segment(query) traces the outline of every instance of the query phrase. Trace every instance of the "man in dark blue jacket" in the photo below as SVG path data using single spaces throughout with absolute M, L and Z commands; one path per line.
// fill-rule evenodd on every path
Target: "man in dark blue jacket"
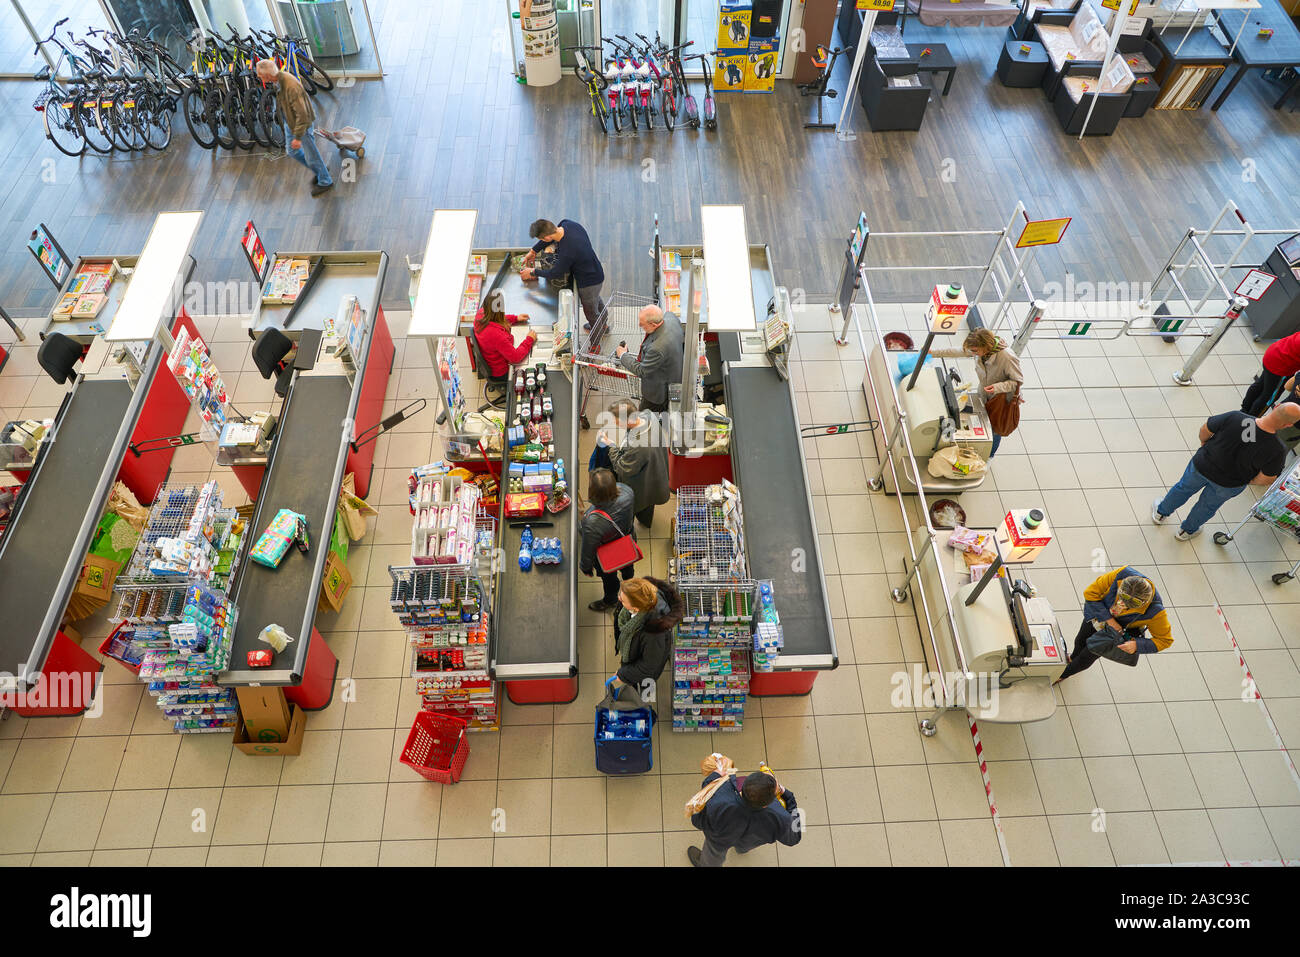
M 571 274 L 576 284 L 578 294 L 586 319 L 586 328 L 591 329 L 605 306 L 600 294 L 605 278 L 602 265 L 596 255 L 587 232 L 583 226 L 569 219 L 562 219 L 558 226 L 547 220 L 539 219 L 530 226 L 530 236 L 538 240 L 524 258 L 525 268 L 519 273 L 523 279 L 541 278 L 545 280 L 562 279 Z M 532 268 L 536 255 L 549 246 L 553 247 L 554 261 L 551 267 L 544 269 Z
M 701 810 L 691 816 L 692 825 L 704 832 L 703 849 L 692 846 L 687 851 L 691 863 L 698 867 L 721 867 L 729 849 L 735 847 L 741 854 L 775 841 L 790 847 L 798 844 L 802 836 L 802 824 L 793 792 L 781 787 L 773 775 L 763 772 L 753 772 L 745 777 L 742 786 L 737 787 L 734 778 L 722 784 Z M 716 770 L 703 779 L 706 786 L 721 776 Z

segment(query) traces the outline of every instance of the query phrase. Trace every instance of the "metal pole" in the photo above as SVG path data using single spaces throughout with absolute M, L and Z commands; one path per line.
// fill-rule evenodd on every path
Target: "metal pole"
M 1173 379 L 1177 384 L 1185 386 L 1192 384 L 1192 375 L 1247 307 L 1248 303 L 1244 297 L 1236 296 L 1214 329 L 1202 342 L 1180 370 L 1173 374 Z
M 917 361 L 907 385 L 905 391 L 911 391 L 921 371 L 924 361 L 927 357 L 935 335 L 932 330 L 927 336 L 920 351 Z
M 1034 300 L 1031 304 L 1025 321 L 1016 335 L 1011 345 L 1012 351 L 1018 356 L 1022 354 L 1025 347 L 1036 329 L 1037 324 L 1045 313 L 1045 303 L 1040 300 Z
M 1152 284 L 1151 291 L 1139 301 L 1138 306 L 1140 310 L 1145 308 L 1151 303 L 1151 297 L 1169 277 L 1170 272 L 1179 253 L 1185 244 L 1194 235 L 1194 229 L 1189 227 L 1182 238 L 1178 243 L 1165 264 Z
M 900 409 L 898 413 L 898 417 L 891 435 L 886 444 L 880 470 L 868 483 L 868 488 L 873 491 L 879 491 L 884 488 L 884 478 L 885 470 L 891 461 L 893 447 L 898 443 L 907 415 Z M 883 411 L 878 409 L 878 414 L 883 416 Z
M 922 551 L 921 558 L 913 563 L 910 571 L 901 586 L 895 587 L 891 589 L 891 596 L 895 602 L 901 604 L 907 601 L 908 597 L 908 588 L 912 581 L 916 576 L 919 569 L 920 561 L 924 556 L 924 551 Z M 927 536 L 927 546 L 933 538 L 932 534 Z

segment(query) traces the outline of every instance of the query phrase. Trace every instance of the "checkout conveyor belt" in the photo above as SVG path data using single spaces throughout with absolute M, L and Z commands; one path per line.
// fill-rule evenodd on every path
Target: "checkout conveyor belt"
M 519 570 L 517 561 L 524 520 L 514 529 L 501 513 L 501 546 L 503 550 L 495 600 L 494 677 L 499 680 L 568 678 L 577 673 L 576 630 L 576 585 L 581 542 L 577 530 L 576 488 L 578 469 L 576 457 L 577 418 L 573 384 L 557 369 L 548 369 L 548 391 L 552 398 L 554 441 L 557 456 L 564 459 L 573 505 L 556 516 L 548 512 L 541 521 L 553 521 L 553 526 L 533 526 L 534 536 L 560 538 L 564 558 L 560 565 L 535 565 L 528 573 Z M 510 403 L 507 421 L 514 421 L 514 392 L 509 389 Z
M 733 416 L 732 453 L 733 471 L 745 510 L 745 536 L 750 576 L 757 580 L 771 580 L 785 644 L 775 669 L 779 671 L 793 668 L 832 669 L 838 662 L 817 543 L 814 520 L 790 386 L 770 365 L 745 367 L 729 366 L 726 376 L 727 406 Z M 794 572 L 790 558 L 794 548 L 803 548 L 807 560 L 803 571 Z
M 239 614 L 230 657 L 230 671 L 223 677 L 238 678 L 245 670 L 248 651 L 271 648 L 257 637 L 266 624 L 279 623 L 294 640 L 281 652 L 276 653 L 269 667 L 257 670 L 252 680 L 265 685 L 295 685 L 301 682 L 315 617 L 319 587 L 333 527 L 339 489 L 333 477 L 340 454 L 340 424 L 348 415 L 353 388 L 346 375 L 299 376 L 295 376 L 258 500 L 257 510 L 247 533 L 250 548 L 282 507 L 307 515 L 311 550 L 305 555 L 292 546 L 277 568 L 269 568 L 245 558 L 240 567 L 234 598 Z
M 42 666 L 55 629 L 44 635 L 42 626 L 53 607 L 56 626 L 76 578 L 62 588 L 67 563 L 83 556 L 91 541 L 78 541 L 91 509 L 96 519 L 108 495 L 102 479 L 117 446 L 135 394 L 126 379 L 80 380 L 56 419 L 54 439 L 44 446 L 0 546 L 0 612 L 5 624 L 0 629 L 0 670 L 18 675 L 20 663 L 28 663 L 32 672 Z

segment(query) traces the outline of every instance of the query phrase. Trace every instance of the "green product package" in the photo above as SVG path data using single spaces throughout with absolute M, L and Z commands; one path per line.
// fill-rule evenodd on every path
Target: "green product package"
M 138 530 L 116 513 L 110 512 L 101 517 L 90 550 L 90 554 L 110 559 L 124 566 L 129 562 L 140 535 Z
M 337 554 L 340 560 L 346 563 L 350 541 L 344 520 L 341 512 L 336 512 L 333 531 L 330 539 L 329 550 Z

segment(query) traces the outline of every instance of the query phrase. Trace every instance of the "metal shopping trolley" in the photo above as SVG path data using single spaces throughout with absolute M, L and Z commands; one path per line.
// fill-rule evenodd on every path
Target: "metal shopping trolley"
M 639 401 L 641 396 L 640 379 L 620 365 L 615 355 L 616 346 L 623 343 L 633 355 L 638 353 L 645 336 L 638 323 L 638 315 L 645 306 L 656 304 L 654 300 L 628 293 L 616 292 L 606 299 L 604 308 L 590 332 L 575 330 L 574 366 L 580 376 L 581 392 L 580 415 L 583 430 L 590 427 L 587 411 L 588 400 L 594 391 L 605 395 Z
M 1278 477 L 1237 526 L 1229 532 L 1215 532 L 1214 537 L 1215 544 L 1227 545 L 1247 522 L 1253 518 L 1287 533 L 1300 540 L 1300 459 L 1290 469 Z M 1300 568 L 1299 560 L 1288 571 L 1272 574 L 1272 581 L 1276 584 L 1295 579 Z

